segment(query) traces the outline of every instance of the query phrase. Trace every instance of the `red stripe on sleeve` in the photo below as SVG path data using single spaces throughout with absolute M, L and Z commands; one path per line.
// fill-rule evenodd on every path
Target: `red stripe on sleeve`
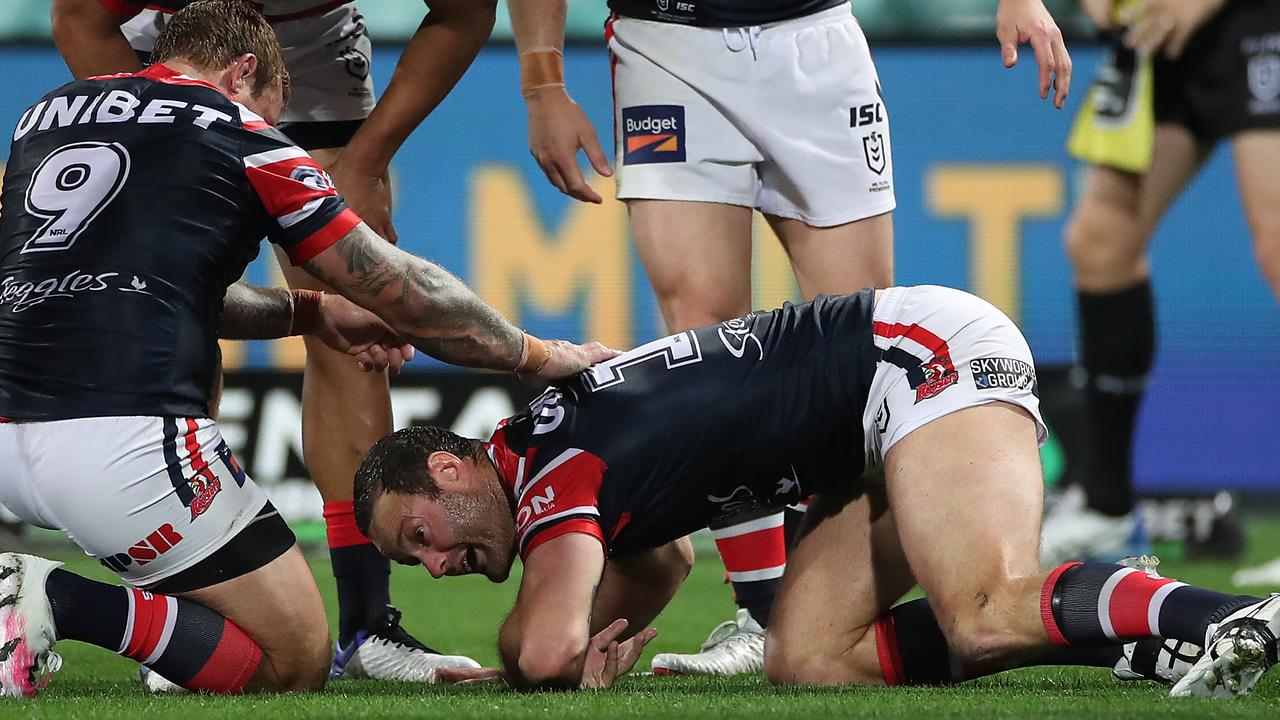
M 1080 562 L 1073 562 L 1062 565 L 1051 572 L 1042 587 L 1041 598 L 1041 613 L 1042 621 L 1050 641 L 1059 646 L 1065 646 L 1069 644 L 1058 626 L 1052 610 L 1052 599 L 1055 587 L 1062 574 L 1069 569 L 1081 564 Z
M 362 222 L 361 218 L 348 208 L 344 210 L 336 216 L 326 225 L 301 242 L 286 250 L 292 264 L 296 266 L 305 263 L 331 246 Z
M 574 533 L 588 534 L 599 541 L 603 552 L 607 553 L 607 546 L 601 529 L 598 523 L 592 520 L 584 518 L 578 518 L 559 523 L 535 534 L 521 554 L 522 561 L 527 559 L 530 554 L 539 546 L 550 540 Z

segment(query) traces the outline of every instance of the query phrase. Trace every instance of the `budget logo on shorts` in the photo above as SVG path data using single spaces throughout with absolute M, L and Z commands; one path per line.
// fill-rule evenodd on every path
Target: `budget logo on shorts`
M 683 106 L 673 105 L 648 105 L 622 108 L 623 144 L 624 148 L 623 165 L 686 162 L 685 142 L 685 110 Z
M 1037 382 L 1034 367 L 1029 363 L 1013 358 L 990 357 L 970 360 L 970 368 L 976 388 L 980 390 L 1011 389 L 1029 389 L 1038 394 Z

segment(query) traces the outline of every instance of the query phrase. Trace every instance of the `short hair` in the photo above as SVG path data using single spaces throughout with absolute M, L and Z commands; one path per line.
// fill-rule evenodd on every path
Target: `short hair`
M 152 53 L 152 62 L 161 63 L 175 59 L 182 59 L 202 68 L 212 70 L 225 68 L 241 55 L 252 52 L 258 60 L 252 93 L 256 96 L 278 78 L 287 90 L 288 76 L 282 48 L 269 22 L 255 7 L 243 0 L 196 0 L 172 16 L 156 39 Z
M 369 535 L 374 500 L 383 493 L 422 495 L 431 498 L 439 497 L 440 489 L 426 468 L 427 459 L 433 453 L 439 451 L 448 452 L 460 458 L 479 460 L 485 455 L 484 446 L 480 441 L 460 436 L 446 429 L 434 426 L 416 426 L 399 430 L 377 441 L 370 449 L 356 472 L 354 484 L 354 513 L 357 526 L 364 535 Z

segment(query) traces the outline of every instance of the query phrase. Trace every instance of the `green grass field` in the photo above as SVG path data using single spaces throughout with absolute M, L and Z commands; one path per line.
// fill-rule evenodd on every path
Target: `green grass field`
M 260 720 L 305 717 L 360 718 L 368 717 L 517 718 L 628 718 L 632 717 L 799 718 L 863 716 L 881 718 L 1148 718 L 1280 718 L 1280 671 L 1264 679 L 1253 697 L 1231 703 L 1169 699 L 1155 684 L 1121 684 L 1103 670 L 1050 668 L 1025 670 L 950 688 L 903 689 L 865 688 L 811 690 L 775 689 L 757 677 L 730 679 L 627 677 L 610 692 L 518 695 L 494 686 L 436 687 L 357 681 L 334 682 L 322 695 L 226 698 L 190 696 L 150 697 L 135 680 L 137 666 L 100 649 L 67 642 L 58 648 L 67 661 L 49 689 L 36 702 L 0 701 L 0 718 L 102 718 L 180 717 L 186 720 L 253 718 Z M 395 568 L 393 597 L 404 611 L 406 628 L 443 650 L 468 654 L 485 663 L 496 663 L 495 630 L 515 594 L 515 579 L 501 587 L 475 577 L 435 582 L 422 570 Z M 656 624 L 661 633 L 648 652 L 693 648 L 715 624 L 729 617 L 733 610 L 717 557 L 703 555 L 684 589 Z M 1222 563 L 1164 563 L 1162 572 L 1187 581 L 1225 588 L 1234 565 Z M 1280 555 L 1280 520 L 1250 522 L 1250 563 Z M 76 570 L 108 580 L 110 575 L 69 548 L 59 556 Z M 326 561 L 321 555 L 312 563 L 333 617 L 334 592 Z M 638 667 L 648 668 L 647 656 Z

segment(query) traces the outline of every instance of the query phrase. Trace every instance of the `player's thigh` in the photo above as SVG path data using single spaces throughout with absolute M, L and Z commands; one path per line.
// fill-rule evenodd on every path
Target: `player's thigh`
M 263 666 L 255 678 L 255 689 L 299 690 L 316 689 L 323 685 L 330 658 L 329 629 L 321 596 L 303 554 L 296 544 L 265 566 L 230 580 L 180 594 L 214 610 L 238 626 L 263 649 Z
M 1236 135 L 1232 140 L 1239 190 L 1252 233 L 1255 253 L 1261 268 L 1276 295 L 1280 298 L 1280 129 L 1244 131 Z
M 808 508 L 798 543 L 789 551 L 787 569 L 770 616 L 765 645 L 765 670 L 771 682 L 782 684 L 878 684 L 882 682 L 875 647 L 874 622 L 915 583 L 899 544 L 883 487 L 871 486 L 818 494 Z
M 752 210 L 748 207 L 718 203 L 665 200 L 634 199 L 628 201 L 631 229 L 639 253 L 671 333 L 702 326 L 746 314 L 751 306 L 751 234 Z
M 1105 292 L 1126 288 L 1149 275 L 1147 251 L 1153 232 L 1168 208 L 1203 164 L 1210 148 L 1196 139 L 1192 133 L 1180 125 L 1165 123 L 1155 128 L 1152 165 L 1146 173 L 1139 175 L 1099 165 L 1090 166 L 1083 190 L 1067 228 L 1067 248 L 1075 270 L 1077 287 L 1090 292 Z
M 961 409 L 933 420 L 907 435 L 891 449 L 886 459 L 886 483 L 904 551 L 952 646 L 964 656 L 997 654 L 1038 644 L 1043 633 L 1038 624 L 1038 551 L 1043 491 L 1035 422 L 1022 407 L 999 402 Z
M 893 285 L 893 235 L 892 212 L 882 214 L 830 227 L 814 227 L 800 220 L 770 215 L 768 220 L 787 252 L 802 295 L 808 301 L 820 294 L 832 295 L 850 293 L 868 287 L 884 288 Z
M 1012 584 L 1038 572 L 1038 547 L 1043 488 L 1037 444 L 1048 435 L 1039 412 L 1034 361 L 1025 339 L 1009 318 L 985 300 L 958 290 L 933 286 L 882 290 L 874 312 L 877 347 L 881 350 L 863 419 L 866 452 L 872 463 L 883 463 L 889 499 L 905 552 L 954 649 L 968 656 L 983 648 L 1006 648 L 1027 629 L 1008 625 L 1023 598 Z

